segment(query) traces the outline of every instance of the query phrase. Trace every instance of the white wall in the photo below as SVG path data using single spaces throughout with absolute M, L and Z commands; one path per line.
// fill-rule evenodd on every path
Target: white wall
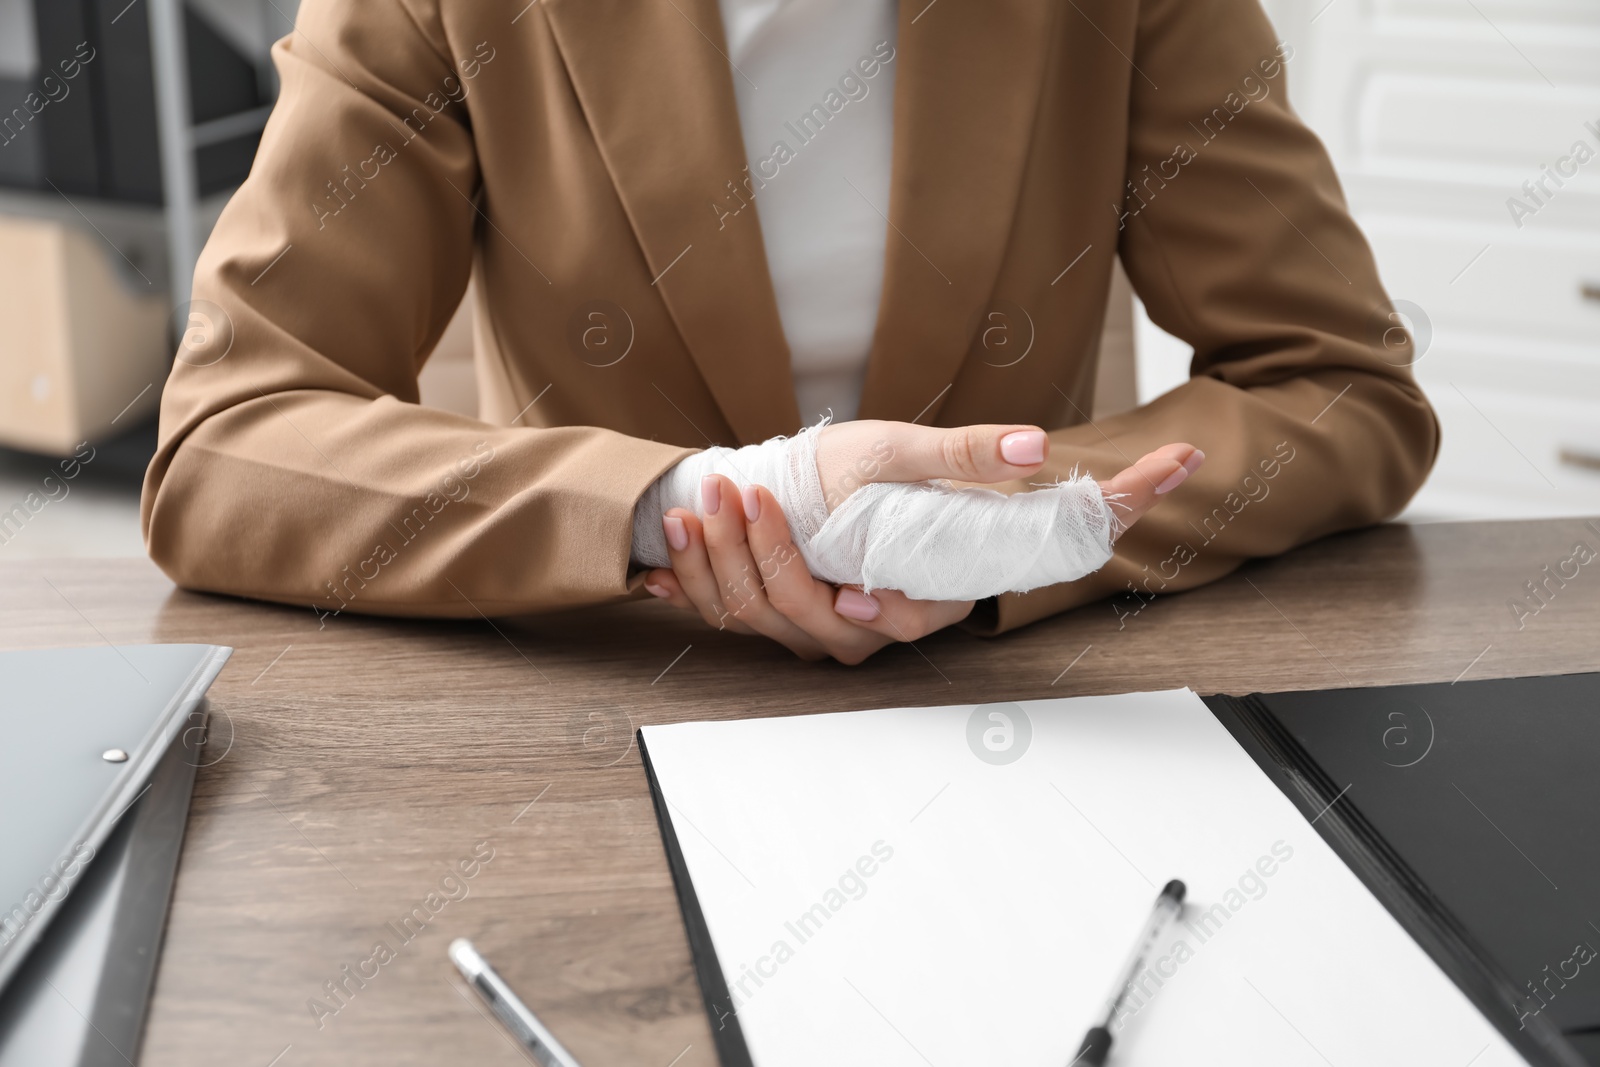
M 32 0 L 0 0 L 0 78 L 25 78 L 30 76 L 36 64 Z M 6 108 L 12 106 L 8 101 Z

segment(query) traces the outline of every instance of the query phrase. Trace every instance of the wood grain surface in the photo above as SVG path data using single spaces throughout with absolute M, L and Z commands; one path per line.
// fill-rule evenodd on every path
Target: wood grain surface
M 525 1060 L 458 981 L 444 954 L 451 937 L 469 936 L 587 1067 L 708 1067 L 716 1061 L 632 731 L 649 723 L 910 705 L 960 704 L 1186 686 L 1206 694 L 1600 670 L 1600 559 L 1530 601 L 1526 583 L 1543 583 L 1580 541 L 1600 551 L 1600 521 L 1571 520 L 1385 527 L 1325 540 L 1192 593 L 1141 603 L 1097 604 L 995 640 L 952 630 L 879 655 L 860 668 L 804 664 L 760 640 L 714 633 L 654 602 L 518 621 L 435 623 L 341 617 L 178 591 L 144 560 L 0 563 L 5 648 L 136 642 L 213 642 L 238 650 L 212 690 L 214 720 L 198 781 L 141 1061 L 161 1065 L 523 1064 Z M 420 905 L 423 909 L 404 942 L 392 928 Z M 369 965 L 381 940 L 394 958 Z M 357 983 L 343 967 L 374 975 Z

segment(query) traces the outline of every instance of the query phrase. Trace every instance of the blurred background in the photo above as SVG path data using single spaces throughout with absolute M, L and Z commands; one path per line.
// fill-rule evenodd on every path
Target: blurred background
M 1266 8 L 1292 53 L 1287 75 L 1291 100 L 1331 151 L 1356 216 L 1373 244 L 1394 306 L 1391 321 L 1417 339 L 1415 372 L 1444 422 L 1444 445 L 1435 473 L 1403 517 L 1414 522 L 1600 514 L 1600 3 L 1595 0 L 1270 0 Z M 298 0 L 0 0 L 0 495 L 0 558 L 143 555 L 137 515 L 140 479 L 155 443 L 155 412 L 177 335 L 210 324 L 173 293 L 187 294 L 194 257 L 226 199 L 246 173 L 277 88 L 267 49 L 292 27 Z M 1096 411 L 1102 415 L 1157 396 L 1187 378 L 1190 349 L 1152 324 L 1120 281 L 1112 296 Z M 469 295 L 424 373 L 423 403 L 476 413 Z

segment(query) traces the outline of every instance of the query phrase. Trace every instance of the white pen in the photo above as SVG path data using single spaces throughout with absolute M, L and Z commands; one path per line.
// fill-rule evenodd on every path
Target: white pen
M 462 975 L 506 1027 L 513 1033 L 541 1067 L 579 1067 L 578 1063 L 513 991 L 467 939 L 458 937 L 449 944 L 448 955 Z

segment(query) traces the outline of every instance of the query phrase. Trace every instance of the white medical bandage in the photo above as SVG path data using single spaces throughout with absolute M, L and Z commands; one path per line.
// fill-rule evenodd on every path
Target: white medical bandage
M 970 601 L 1074 580 L 1101 568 L 1111 557 L 1115 520 L 1098 484 L 1085 475 L 1010 496 L 984 488 L 957 489 L 947 482 L 873 483 L 857 488 L 829 515 L 816 463 L 818 426 L 790 438 L 778 438 L 739 449 L 713 448 L 686 458 L 658 479 L 642 497 L 634 513 L 633 560 L 646 567 L 671 567 L 660 518 L 671 508 L 682 508 L 702 516 L 700 481 L 709 474 L 723 474 L 741 487 L 763 485 L 772 492 L 787 517 L 792 539 L 814 577 L 836 584 L 899 590 L 914 600 Z

